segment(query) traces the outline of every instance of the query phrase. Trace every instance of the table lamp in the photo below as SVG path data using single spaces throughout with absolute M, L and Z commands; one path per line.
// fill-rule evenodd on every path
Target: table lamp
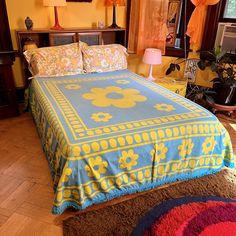
M 152 81 L 156 79 L 154 77 L 153 79 L 152 72 L 152 66 L 154 65 L 161 64 L 162 62 L 162 56 L 161 51 L 160 49 L 152 48 L 148 48 L 144 50 L 146 51 L 145 52 L 143 57 L 143 61 L 145 64 L 149 64 L 150 65 L 149 76 L 148 75 L 147 80 L 148 80 Z
M 120 27 L 116 24 L 116 6 L 125 6 L 125 1 L 123 0 L 106 0 L 105 3 L 106 6 L 113 6 L 113 20 L 112 25 L 111 25 L 107 28 L 122 28 Z
M 64 28 L 60 26 L 58 18 L 57 7 L 60 6 L 66 6 L 66 0 L 44 0 L 43 3 L 44 6 L 53 6 L 54 8 L 55 21 L 55 25 L 49 29 L 56 30 L 61 30 Z

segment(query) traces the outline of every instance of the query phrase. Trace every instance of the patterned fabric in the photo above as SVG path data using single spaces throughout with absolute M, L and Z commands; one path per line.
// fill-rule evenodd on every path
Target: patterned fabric
M 84 69 L 85 69 L 87 73 L 94 72 L 105 72 L 119 70 L 127 69 L 127 57 L 126 48 L 120 45 L 116 44 L 111 44 L 113 45 L 100 45 L 84 47 L 82 50 L 83 54 L 84 64 Z
M 77 209 L 82 209 L 95 203 L 99 203 L 119 196 L 145 190 L 178 180 L 185 180 L 217 172 L 224 166 L 234 167 L 234 160 L 232 146 L 229 135 L 223 126 L 214 115 L 196 104 L 156 84 L 146 80 L 128 71 L 128 70 L 112 72 L 69 76 L 55 78 L 33 79 L 30 94 L 30 102 L 32 111 L 52 173 L 55 193 L 53 212 L 59 214 L 71 206 Z
M 79 42 L 81 43 L 74 43 L 66 45 L 50 47 L 46 47 L 29 50 L 23 53 L 30 67 L 30 70 L 33 76 L 54 76 L 69 75 L 74 74 L 83 73 L 83 62 L 82 58 L 81 47 L 84 47 L 85 43 Z
M 178 236 L 182 236 L 186 235 L 191 236 L 197 235 L 202 236 L 225 235 L 232 236 L 236 235 L 236 201 L 234 200 L 213 196 L 196 196 L 192 197 L 186 197 L 169 200 L 157 205 L 142 218 L 130 236 L 138 236 L 143 235 L 147 236 L 156 235 L 168 236 L 173 235 Z

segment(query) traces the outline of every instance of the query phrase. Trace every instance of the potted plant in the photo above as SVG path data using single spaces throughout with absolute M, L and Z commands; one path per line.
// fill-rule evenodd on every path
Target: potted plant
M 230 106 L 236 105 L 236 65 L 230 58 L 226 51 L 221 50 L 221 47 L 218 47 L 212 51 L 200 51 L 200 59 L 197 64 L 200 70 L 204 70 L 209 66 L 213 72 L 216 73 L 216 77 L 212 80 L 213 84 L 213 89 L 205 88 L 201 88 L 194 92 L 194 94 L 191 90 L 191 96 L 195 98 L 199 98 L 199 93 L 201 98 L 204 96 L 208 102 L 212 103 L 216 103 L 221 105 Z M 169 67 L 166 72 L 166 75 L 170 74 L 171 72 L 177 70 L 181 70 L 179 65 L 186 60 L 184 59 L 181 60 L 177 59 L 175 63 L 171 63 Z
M 198 64 L 199 69 L 203 70 L 207 67 L 210 67 L 212 71 L 216 73 L 217 76 L 212 80 L 213 84 L 213 88 L 212 89 L 214 93 L 212 96 L 214 100 L 215 103 L 228 106 L 231 106 L 236 104 L 236 66 L 225 51 L 221 50 L 221 48 L 219 47 L 215 49 L 214 48 L 213 52 L 208 51 L 204 51 L 200 53 L 200 60 Z

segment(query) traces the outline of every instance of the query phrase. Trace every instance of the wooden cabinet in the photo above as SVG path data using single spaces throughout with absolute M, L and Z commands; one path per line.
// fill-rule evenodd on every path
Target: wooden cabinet
M 114 29 L 110 28 L 98 29 L 100 28 L 79 28 L 75 29 L 53 30 L 45 29 L 23 30 L 16 30 L 16 35 L 19 55 L 21 59 L 21 65 L 22 69 L 23 77 L 25 81 L 25 85 L 27 85 L 27 77 L 31 76 L 27 68 L 27 64 L 23 56 L 23 49 L 26 41 L 30 39 L 34 41 L 38 47 L 43 47 L 61 45 L 67 44 L 75 42 L 82 41 L 90 45 L 112 44 L 116 43 L 121 45 L 126 46 L 126 30 L 123 28 Z
M 18 114 L 18 110 L 17 105 L 15 87 L 14 80 L 12 70 L 12 65 L 15 59 L 15 53 L 12 48 L 12 45 L 10 33 L 8 19 L 7 15 L 6 8 L 5 0 L 0 0 L 0 56 L 0 119 L 9 117 L 14 116 Z

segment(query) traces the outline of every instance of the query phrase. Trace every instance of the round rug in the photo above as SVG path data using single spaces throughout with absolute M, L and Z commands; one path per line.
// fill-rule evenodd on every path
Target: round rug
M 184 197 L 166 201 L 156 206 L 141 219 L 132 233 L 132 236 L 142 235 L 147 236 L 168 236 L 172 235 L 179 236 L 210 236 L 214 235 L 229 236 L 236 236 L 236 201 L 219 197 L 211 196 L 196 196 L 194 197 Z

